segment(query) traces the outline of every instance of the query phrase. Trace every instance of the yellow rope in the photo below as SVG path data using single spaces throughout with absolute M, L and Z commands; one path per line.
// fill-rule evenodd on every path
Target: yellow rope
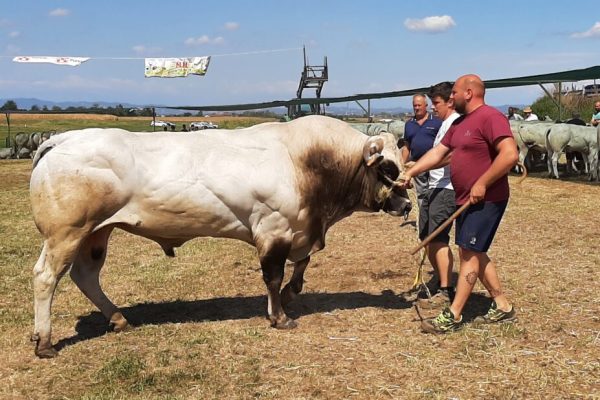
M 410 290 L 411 292 L 420 288 L 425 288 L 425 289 L 429 298 L 431 294 L 424 280 L 423 269 L 424 264 L 426 259 L 426 248 L 422 248 L 420 252 L 417 259 L 418 265 L 413 282 L 413 284 Z M 420 242 L 418 224 L 419 215 L 420 211 L 419 207 L 418 198 L 416 192 L 416 188 L 412 189 L 414 190 L 409 190 L 408 192 L 411 203 L 414 204 L 413 210 L 415 210 L 416 216 L 415 233 L 416 231 L 415 240 L 418 245 Z

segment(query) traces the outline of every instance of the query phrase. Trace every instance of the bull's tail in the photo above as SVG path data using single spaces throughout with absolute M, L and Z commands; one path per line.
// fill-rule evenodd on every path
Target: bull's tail
M 55 135 L 48 140 L 44 141 L 39 147 L 37 151 L 33 160 L 33 170 L 37 165 L 42 157 L 55 147 L 59 145 L 68 139 L 69 135 Z

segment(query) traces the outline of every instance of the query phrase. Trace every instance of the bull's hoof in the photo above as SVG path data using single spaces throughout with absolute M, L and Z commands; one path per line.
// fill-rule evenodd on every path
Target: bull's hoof
M 109 324 L 114 332 L 121 332 L 127 330 L 129 325 L 128 322 L 120 312 L 117 312 L 112 315 Z
M 286 318 L 284 321 L 280 322 L 272 322 L 271 326 L 277 329 L 287 330 L 296 328 L 298 325 L 296 321 L 290 318 Z
M 38 357 L 43 359 L 48 358 L 52 358 L 57 357 L 58 353 L 53 347 L 41 348 L 36 347 L 35 351 L 35 355 Z

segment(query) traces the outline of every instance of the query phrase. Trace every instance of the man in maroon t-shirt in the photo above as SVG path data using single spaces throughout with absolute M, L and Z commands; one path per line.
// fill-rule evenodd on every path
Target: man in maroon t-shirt
M 509 191 L 507 174 L 519 159 L 517 149 L 507 118 L 494 108 L 486 105 L 484 100 L 485 88 L 481 79 L 475 75 L 464 75 L 455 82 L 452 92 L 456 111 L 464 115 L 454 122 L 441 142 L 422 157 L 406 173 L 405 187 L 410 185 L 410 179 L 420 173 L 442 165 L 446 156 L 450 154 L 451 180 L 456 193 L 456 201 L 459 206 L 470 201 L 470 207 L 458 217 L 456 224 L 456 243 L 459 247 L 460 268 L 455 297 L 451 305 L 434 318 L 427 319 L 422 322 L 423 331 L 431 333 L 447 333 L 459 329 L 462 324 L 462 312 L 478 277 L 494 299 L 487 314 L 475 320 L 483 323 L 512 321 L 516 319 L 514 308 L 502 291 L 495 265 L 489 258 L 487 254 L 508 202 Z

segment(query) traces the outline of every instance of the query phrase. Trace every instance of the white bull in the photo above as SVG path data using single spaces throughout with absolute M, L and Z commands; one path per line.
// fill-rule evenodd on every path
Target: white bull
M 548 150 L 548 168 L 550 175 L 559 178 L 557 164 L 562 153 L 568 151 L 575 151 L 580 152 L 589 163 L 590 180 L 598 180 L 598 157 L 600 129 L 583 126 L 567 124 L 556 124 L 551 127 L 547 136 L 546 142 L 546 146 Z
M 340 120 L 319 116 L 310 116 L 286 123 L 268 123 L 241 130 L 211 130 L 202 135 L 194 133 L 132 133 L 118 129 L 91 129 L 69 132 L 52 138 L 42 144 L 35 158 L 30 185 L 33 218 L 44 239 L 42 252 L 34 268 L 35 352 L 39 357 L 53 357 L 56 353 L 51 343 L 51 303 L 58 280 L 67 270 L 78 287 L 101 311 L 118 332 L 127 326 L 127 321 L 115 305 L 106 297 L 99 284 L 99 273 L 105 259 L 109 237 L 115 227 L 156 241 L 168 255 L 174 256 L 174 248 L 195 237 L 208 236 L 239 239 L 256 247 L 268 293 L 268 314 L 272 326 L 283 329 L 295 327 L 296 323 L 285 314 L 282 305 L 292 300 L 302 289 L 303 275 L 311 254 L 325 247 L 325 233 L 334 223 L 356 211 L 385 211 L 393 215 L 406 215 L 411 207 L 407 194 L 394 183 L 400 172 L 400 153 L 391 134 L 367 137 Z M 293 276 L 280 292 L 286 259 L 295 262 Z

